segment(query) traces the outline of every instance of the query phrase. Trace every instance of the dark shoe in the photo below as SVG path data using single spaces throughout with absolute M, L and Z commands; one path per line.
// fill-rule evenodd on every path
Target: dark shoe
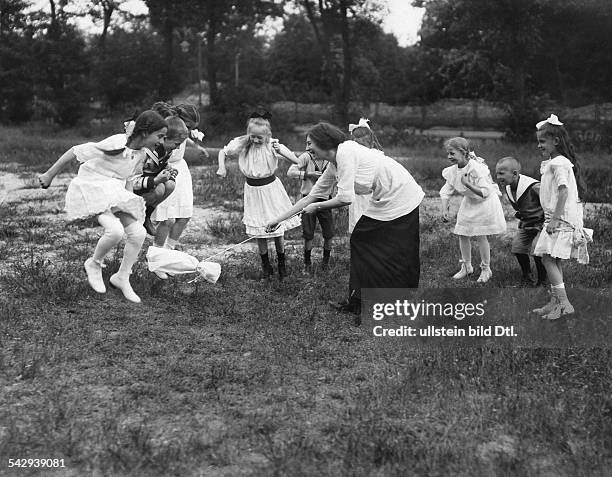
M 521 286 L 526 287 L 531 287 L 535 286 L 535 280 L 531 273 L 527 274 L 524 274 L 521 279 Z
M 325 270 L 329 267 L 329 263 L 331 254 L 331 250 L 324 250 L 323 254 L 322 269 Z
M 360 314 L 361 312 L 361 300 L 351 299 L 353 300 L 345 300 L 340 302 L 336 302 L 330 301 L 329 304 L 339 312 L 345 313 L 349 313 Z
M 262 278 L 267 279 L 271 277 L 274 273 L 273 267 L 270 264 L 268 255 L 267 253 L 265 254 L 261 254 L 262 268 Z
M 287 276 L 286 266 L 285 261 L 285 254 L 283 253 L 279 253 L 278 256 L 278 266 L 279 280 L 281 280 Z
M 153 238 L 156 234 L 156 227 L 152 222 L 150 218 L 151 217 L 146 217 L 144 222 L 143 225 L 148 235 L 153 236 Z

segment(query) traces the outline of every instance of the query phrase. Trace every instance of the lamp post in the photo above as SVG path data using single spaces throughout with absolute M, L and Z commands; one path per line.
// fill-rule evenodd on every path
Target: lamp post
M 200 109 L 202 106 L 202 57 L 201 38 L 201 34 L 196 34 L 197 40 L 197 63 L 198 85 L 198 105 Z
M 235 87 L 237 88 L 239 84 L 239 67 L 240 51 L 238 51 L 235 55 Z

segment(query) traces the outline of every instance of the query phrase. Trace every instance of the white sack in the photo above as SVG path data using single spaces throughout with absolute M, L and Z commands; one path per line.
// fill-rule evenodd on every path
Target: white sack
M 200 273 L 205 280 L 211 283 L 216 283 L 221 273 L 221 266 L 214 262 L 200 261 L 196 258 L 184 252 L 153 246 L 149 246 L 146 256 L 148 267 L 151 272 L 159 271 L 168 273 L 170 275 L 193 273 Z

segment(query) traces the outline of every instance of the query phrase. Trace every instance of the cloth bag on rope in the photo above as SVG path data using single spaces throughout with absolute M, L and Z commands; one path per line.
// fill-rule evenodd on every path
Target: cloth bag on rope
M 198 273 L 207 281 L 213 284 L 217 282 L 221 272 L 221 267 L 218 263 L 207 261 L 201 261 L 194 257 L 184 252 L 154 246 L 150 246 L 146 254 L 148 269 L 152 272 L 158 271 L 167 273 L 171 275 Z

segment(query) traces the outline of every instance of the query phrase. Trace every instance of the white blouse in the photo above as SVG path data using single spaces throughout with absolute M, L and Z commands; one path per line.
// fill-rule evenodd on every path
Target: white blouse
M 377 149 L 371 149 L 352 141 L 345 141 L 338 146 L 336 157 L 336 166 L 332 162 L 315 184 L 309 195 L 327 200 L 330 188 L 337 183 L 337 193 L 336 198 L 346 203 L 352 203 L 356 195 L 366 195 L 372 193 L 368 206 L 363 214 L 376 220 L 389 221 L 410 213 L 419 206 L 424 196 L 424 192 L 411 175 L 403 166 Z
M 125 147 L 126 142 L 126 138 L 125 134 L 119 134 L 109 137 L 97 143 L 90 142 L 75 146 L 71 149 L 78 161 L 82 163 L 79 168 L 78 175 L 84 178 L 86 177 L 90 179 L 101 176 L 112 178 L 124 181 L 134 175 L 141 168 L 145 155 L 144 150 L 135 150 Z M 108 154 L 104 151 L 116 151 L 121 150 L 123 151 L 115 155 Z
M 465 167 L 460 168 L 455 164 L 442 170 L 442 175 L 446 182 L 439 192 L 442 199 L 449 199 L 452 195 L 457 194 L 468 197 L 472 199 L 484 201 L 492 194 L 501 195 L 499 188 L 493 181 L 488 167 L 484 162 L 480 162 L 474 159 L 470 159 Z M 484 197 L 481 197 L 468 188 L 462 183 L 461 178 L 466 174 L 469 183 L 481 189 Z
M 557 156 L 557 157 L 541 162 L 541 171 L 540 202 L 548 218 L 554 214 L 558 198 L 559 187 L 566 186 L 568 193 L 563 213 L 560 218 L 573 225 L 582 227 L 582 204 L 579 199 L 575 177 L 573 170 L 573 165 L 570 160 L 563 156 Z
M 231 140 L 223 149 L 224 153 L 228 156 L 233 157 L 238 157 L 238 163 L 240 171 L 247 177 L 255 179 L 268 177 L 273 175 L 278 167 L 278 156 L 273 149 L 270 140 L 266 143 L 259 145 L 254 144 L 248 145 L 248 136 L 241 136 Z

